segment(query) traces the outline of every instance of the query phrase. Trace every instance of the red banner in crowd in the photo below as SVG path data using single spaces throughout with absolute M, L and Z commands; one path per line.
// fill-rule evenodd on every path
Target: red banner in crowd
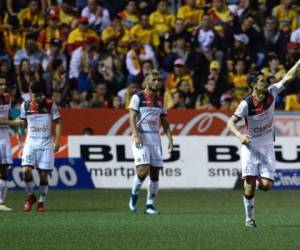
M 61 109 L 63 132 L 64 135 L 82 135 L 84 128 L 91 128 L 95 135 L 126 135 L 130 134 L 128 118 L 129 118 L 128 111 L 124 110 L 108 109 Z M 170 110 L 168 114 L 168 118 L 170 122 L 171 130 L 174 135 L 219 135 L 226 136 L 230 134 L 226 126 L 226 123 L 232 112 L 227 112 L 216 110 L 209 111 L 199 110 Z M 275 131 L 278 136 L 300 136 L 300 117 L 294 113 L 282 113 L 275 115 Z

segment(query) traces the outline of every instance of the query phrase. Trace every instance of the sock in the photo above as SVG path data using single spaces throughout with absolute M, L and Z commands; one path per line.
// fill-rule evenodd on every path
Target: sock
M 33 181 L 29 181 L 31 182 L 25 182 L 25 190 L 28 196 L 29 195 L 33 194 Z
M 48 191 L 48 185 L 40 185 L 39 188 L 40 197 L 39 198 L 39 202 L 40 202 L 44 203 L 46 200 L 47 195 Z
M 147 196 L 147 200 L 146 205 L 153 205 L 154 203 L 154 201 L 157 195 L 159 186 L 159 181 L 154 181 L 150 180 L 148 188 Z
M 0 204 L 5 203 L 5 199 L 7 191 L 6 181 L 1 179 L 0 180 Z
M 133 180 L 132 187 L 132 194 L 134 195 L 138 195 L 140 189 L 143 183 L 142 179 L 141 181 L 140 179 L 136 174 Z
M 244 195 L 243 197 L 243 201 L 245 209 L 246 219 L 246 221 L 250 220 L 255 219 L 254 212 L 255 197 L 250 198 L 252 199 L 247 199 Z

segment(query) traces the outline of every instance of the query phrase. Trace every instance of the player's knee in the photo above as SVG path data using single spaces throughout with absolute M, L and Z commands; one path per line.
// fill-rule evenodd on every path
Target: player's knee
M 251 176 L 252 177 L 246 177 L 246 179 L 244 183 L 244 187 L 245 195 L 251 197 L 251 196 L 253 197 L 255 193 L 256 183 L 256 178 Z
M 138 178 L 142 181 L 145 180 L 145 179 L 147 176 L 149 172 L 149 166 L 147 165 L 143 166 L 141 166 L 137 167 L 137 174 Z
M 263 191 L 268 191 L 272 189 L 273 184 L 274 183 L 270 181 L 268 182 L 261 182 L 259 186 L 259 189 Z
M 48 185 L 48 172 L 42 171 L 39 172 L 40 181 L 40 185 Z
M 32 173 L 32 169 L 29 167 L 23 167 L 24 180 L 25 182 L 29 182 L 33 180 Z
M 0 174 L 0 179 L 3 180 L 7 180 L 7 168 L 3 167 L 2 169 L 1 167 Z

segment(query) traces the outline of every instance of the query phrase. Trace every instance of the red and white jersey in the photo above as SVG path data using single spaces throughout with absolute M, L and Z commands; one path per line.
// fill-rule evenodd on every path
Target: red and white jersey
M 40 104 L 33 103 L 31 100 L 23 102 L 21 106 L 21 110 L 20 119 L 27 120 L 27 133 L 26 142 L 33 146 L 35 148 L 51 148 L 52 146 L 51 135 L 52 137 L 51 129 L 52 121 L 60 119 L 60 115 L 56 104 L 52 100 L 44 98 Z
M 160 119 L 161 115 L 167 115 L 167 110 L 164 105 L 161 96 L 155 96 L 153 97 L 149 95 L 144 91 L 142 91 L 132 96 L 130 103 L 129 108 L 135 110 L 138 114 L 137 128 L 142 135 L 144 143 L 149 143 L 151 144 L 156 143 L 160 143 L 160 138 L 159 134 L 160 126 Z
M 263 102 L 259 102 L 254 99 L 253 95 L 247 96 L 239 105 L 234 114 L 236 116 L 239 118 L 244 118 L 246 127 L 246 132 L 249 136 L 250 141 L 250 145 L 257 146 L 261 146 L 266 145 L 273 144 L 274 140 L 274 136 L 273 121 L 275 106 L 275 100 L 277 96 L 283 88 L 285 86 L 281 82 L 271 85 L 268 89 L 267 96 Z
M 5 94 L 0 95 L 0 118 L 5 120 L 9 119 L 9 114 L 11 107 L 11 99 L 9 94 L 3 93 Z M 0 125 L 0 139 L 8 139 L 9 137 L 9 126 L 7 125 Z

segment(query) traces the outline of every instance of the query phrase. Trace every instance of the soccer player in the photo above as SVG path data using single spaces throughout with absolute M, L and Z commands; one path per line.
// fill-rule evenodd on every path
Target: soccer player
M 273 120 L 274 114 L 276 96 L 286 87 L 289 82 L 295 78 L 300 69 L 300 59 L 287 73 L 280 82 L 269 86 L 263 73 L 255 71 L 250 73 L 247 77 L 247 82 L 251 90 L 251 94 L 241 101 L 233 116 L 229 119 L 227 124 L 232 133 L 238 137 L 241 143 L 241 152 L 242 174 L 244 181 L 244 192 L 243 201 L 245 209 L 246 219 L 246 226 L 252 228 L 256 227 L 254 212 L 255 196 L 256 184 L 259 190 L 267 191 L 271 189 L 274 181 L 275 164 Z M 246 128 L 244 134 L 239 131 L 235 123 L 244 118 Z
M 167 114 L 162 98 L 157 94 L 161 87 L 161 74 L 157 71 L 153 70 L 146 75 L 144 82 L 145 90 L 133 95 L 129 107 L 129 120 L 132 131 L 132 148 L 137 172 L 133 180 L 129 206 L 130 211 L 135 212 L 137 208 L 138 193 L 144 181 L 148 174 L 150 175 L 150 179 L 147 196 L 145 214 L 153 215 L 160 214 L 154 207 L 154 201 L 157 195 L 159 186 L 159 170 L 163 167 L 162 150 L 159 129 L 161 124 L 169 142 L 168 144 L 169 152 L 171 152 L 173 148 L 173 144 L 172 135 L 169 127 L 169 123 L 166 116 Z
M 6 182 L 7 176 L 8 168 L 12 163 L 12 153 L 11 144 L 9 136 L 9 127 L 6 125 L 0 125 L 0 211 L 9 211 L 13 210 L 5 205 L 5 201 L 7 190 Z M 9 114 L 11 106 L 11 100 L 9 94 L 5 92 L 6 88 L 6 79 L 1 77 L 0 78 L 0 119 L 9 119 Z
M 22 155 L 22 164 L 24 176 L 25 188 L 27 194 L 27 198 L 25 201 L 23 211 L 27 212 L 31 211 L 33 205 L 37 200 L 33 190 L 33 178 L 32 171 L 35 166 L 38 171 L 40 179 L 39 191 L 40 195 L 36 209 L 36 211 L 41 212 L 45 211 L 44 205 L 48 191 L 48 175 L 54 167 L 54 153 L 58 151 L 60 143 L 61 132 L 60 115 L 57 107 L 53 101 L 44 97 L 43 92 L 43 85 L 39 82 L 34 82 L 31 86 L 31 99 L 22 103 L 21 110 L 20 119 L 5 122 L 9 125 L 17 126 L 27 124 L 27 134 Z M 52 120 L 56 124 L 55 129 L 56 135 L 54 144 L 52 143 L 51 134 L 51 130 Z

